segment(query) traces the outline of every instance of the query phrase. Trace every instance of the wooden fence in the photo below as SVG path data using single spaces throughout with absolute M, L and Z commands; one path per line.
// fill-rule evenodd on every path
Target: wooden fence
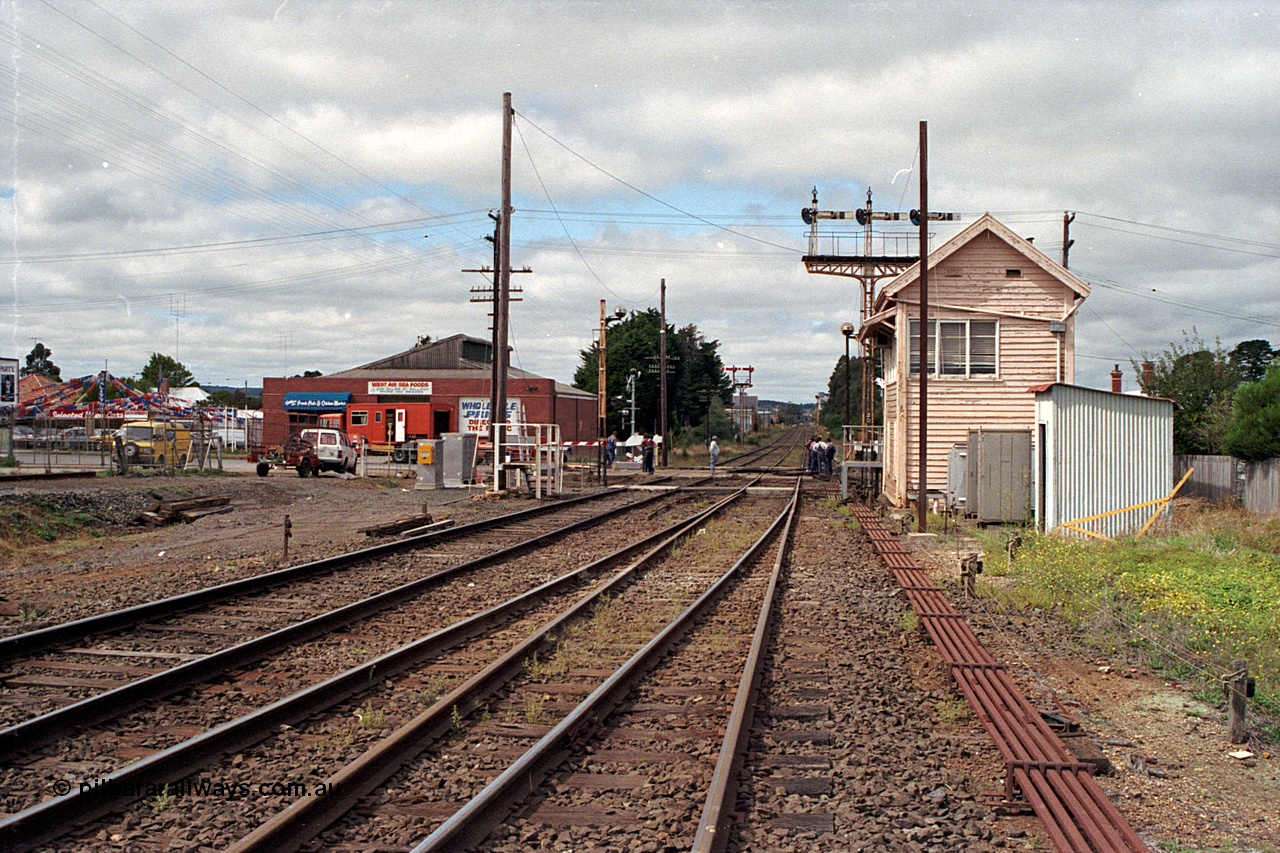
M 1238 504 L 1254 515 L 1268 515 L 1280 513 L 1280 459 L 1269 459 L 1258 462 L 1246 463 L 1227 456 L 1174 456 L 1174 480 L 1180 479 L 1190 467 L 1194 472 L 1181 491 L 1181 495 L 1201 498 L 1216 504 Z

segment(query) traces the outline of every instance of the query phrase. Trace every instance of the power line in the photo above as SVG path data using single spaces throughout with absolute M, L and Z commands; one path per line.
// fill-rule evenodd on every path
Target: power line
M 1112 290 L 1132 296 L 1174 306 L 1232 319 L 1280 328 L 1280 322 L 1241 314 L 1184 298 L 1158 294 L 1153 288 L 1151 293 L 1143 292 L 1110 279 L 1098 277 L 1089 277 L 1089 283 L 1105 289 Z
M 1205 243 L 1137 232 L 1088 222 L 1081 222 L 1084 226 L 1097 229 L 1129 234 L 1168 242 L 1233 253 L 1272 258 L 1280 258 L 1280 254 L 1274 254 L 1214 245 Z M 1210 239 L 1232 240 L 1230 238 L 1219 238 L 1215 237 Z M 1276 246 L 1276 250 L 1280 253 L 1280 246 Z M 1236 241 L 1240 242 L 1252 242 L 1250 241 Z
M 566 237 L 583 265 L 600 286 L 616 298 L 630 301 L 616 292 L 605 283 L 587 261 L 577 243 L 572 236 L 565 222 L 560 216 L 553 200 L 537 166 L 519 125 L 513 122 L 515 128 L 534 174 Z
M 126 250 L 50 255 L 35 255 L 11 257 L 0 257 L 0 264 L 31 263 L 54 263 L 105 260 L 158 256 L 171 256 L 248 248 L 276 246 L 346 237 L 359 233 L 373 234 L 411 230 L 416 231 L 429 224 L 433 224 L 455 217 L 474 217 L 477 222 L 484 211 L 478 210 L 455 214 L 426 217 L 380 224 L 374 224 L 281 236 L 199 244 L 193 244 L 147 249 Z
M 1227 242 L 1234 242 L 1249 245 L 1280 250 L 1280 244 L 1230 237 L 1147 223 L 1126 219 L 1081 211 L 1075 211 L 1079 215 L 1148 228 L 1156 230 L 1162 230 L 1189 236 L 1194 236 Z
M 801 250 L 757 238 L 726 227 L 684 210 L 645 191 L 596 164 L 555 137 L 522 114 L 518 114 L 529 124 L 553 142 L 578 159 L 615 181 L 640 195 L 694 220 L 727 233 L 799 255 L 804 254 Z

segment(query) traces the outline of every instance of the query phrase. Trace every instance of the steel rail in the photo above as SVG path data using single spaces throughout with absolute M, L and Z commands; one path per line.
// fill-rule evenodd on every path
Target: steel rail
M 628 695 L 657 661 L 722 594 L 738 573 L 761 552 L 793 511 L 791 502 L 756 542 L 697 599 L 612 674 L 544 737 L 413 849 L 410 853 L 454 853 L 477 846 L 505 817 L 507 811 L 564 761 L 573 746 L 590 737 L 610 711 Z
M 167 616 L 240 595 L 255 593 L 304 578 L 333 571 L 404 550 L 409 550 L 523 520 L 560 509 L 599 499 L 617 491 L 606 491 L 547 504 L 496 517 L 402 539 L 190 592 L 21 634 L 0 638 L 0 661 L 22 654 L 28 654 L 59 644 L 80 640 L 93 634 L 129 626 L 154 618 Z
M 444 569 L 358 601 L 109 690 L 0 730 L 0 760 L 8 759 L 20 751 L 28 751 L 74 728 L 99 723 L 239 666 L 254 662 L 264 656 L 314 638 L 343 625 L 378 613 L 414 596 L 451 577 L 522 553 L 527 550 L 667 496 L 657 494 L 540 534 L 496 551 Z M 356 554 L 369 554 L 367 549 Z
M 1148 848 L 1091 776 L 1091 765 L 1077 761 L 1009 677 L 1006 669 L 985 650 L 964 619 L 909 553 L 885 530 L 872 510 L 856 506 L 853 513 L 897 580 L 925 630 L 939 650 L 955 683 L 1006 760 L 1006 797 L 1021 794 L 1043 824 L 1056 849 L 1065 853 L 1146 853 Z
M 789 438 L 791 443 L 777 465 L 763 466 L 765 472 L 779 467 L 782 460 L 793 451 L 799 443 L 799 437 L 802 432 L 799 427 L 794 427 L 782 433 L 764 447 L 756 448 L 726 459 L 721 463 L 721 467 L 728 468 L 732 467 L 736 470 L 744 470 L 744 466 L 739 462 L 750 457 L 762 457 Z
M 737 693 L 692 848 L 692 853 L 722 853 L 726 848 L 735 808 L 739 776 L 749 744 L 755 706 L 759 693 L 779 584 L 794 526 L 801 480 L 797 479 L 790 510 L 758 617 L 752 641 L 739 683 Z
M 298 799 L 227 849 L 227 853 L 289 853 L 301 847 L 357 805 L 360 799 L 376 789 L 454 726 L 454 715 L 467 716 L 520 672 L 527 657 L 550 647 L 549 638 L 608 594 L 616 591 L 642 567 L 746 492 L 741 491 L 688 518 L 650 536 L 629 550 L 653 547 L 608 581 L 538 629 L 484 669 L 441 698 L 437 702 L 326 780 L 327 797 Z M 601 560 L 574 573 L 594 572 L 606 562 Z
M 367 690 L 375 681 L 416 666 L 504 620 L 521 609 L 564 590 L 581 579 L 649 548 L 632 566 L 576 604 L 567 614 L 579 612 L 587 603 L 615 588 L 624 578 L 740 496 L 745 490 L 687 518 L 508 600 L 305 689 L 106 775 L 91 791 L 54 797 L 0 820 L 0 849 L 16 853 L 44 844 L 89 821 L 117 811 L 137 799 L 137 789 L 177 782 L 222 756 L 265 739 L 285 725 L 292 725 Z M 506 680 L 496 680 L 495 673 L 519 670 L 525 655 L 565 621 L 564 614 L 537 631 L 534 643 L 523 643 L 443 698 L 370 751 L 387 753 L 397 763 L 371 786 L 375 787 L 413 756 L 404 750 L 416 742 L 419 751 L 452 726 L 453 707 L 475 706 Z M 306 827 L 316 814 L 307 809 L 299 825 L 297 811 L 291 808 L 277 816 L 241 841 L 242 845 L 267 830 L 272 840 L 252 849 L 275 851 L 293 849 L 324 828 L 316 825 L 308 835 Z M 359 774 L 339 775 L 333 779 L 341 782 L 328 797 L 311 797 L 296 801 L 327 812 L 359 790 Z

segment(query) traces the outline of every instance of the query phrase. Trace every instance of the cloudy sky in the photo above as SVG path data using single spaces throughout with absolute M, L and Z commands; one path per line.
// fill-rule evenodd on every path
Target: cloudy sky
M 1159 352 L 1194 328 L 1205 341 L 1280 340 L 1280 4 L 1265 2 L 639 2 L 373 2 L 305 0 L 2 0 L 0 13 L 0 354 L 23 358 L 40 339 L 68 378 L 98 370 L 135 374 L 153 351 L 177 357 L 205 384 L 258 385 L 263 376 L 343 369 L 408 348 L 420 334 L 488 336 L 487 306 L 469 301 L 485 278 L 463 271 L 492 263 L 489 211 L 499 206 L 502 92 L 512 92 L 515 118 L 513 256 L 525 297 L 511 310 L 515 365 L 569 382 L 598 322 L 599 300 L 633 311 L 657 306 L 659 279 L 668 281 L 668 319 L 720 339 L 726 364 L 751 365 L 760 396 L 812 402 L 844 349 L 839 324 L 857 320 L 858 290 L 851 280 L 805 274 L 806 228 L 797 215 L 816 185 L 824 210 L 860 207 L 870 186 L 878 210 L 915 208 L 918 122 L 928 121 L 930 208 L 974 217 L 988 210 L 1057 259 L 1064 211 L 1076 211 L 1069 265 L 1095 288 L 1079 317 L 1077 380 L 1103 387 L 1112 364 Z M 957 230 L 939 223 L 934 245 Z

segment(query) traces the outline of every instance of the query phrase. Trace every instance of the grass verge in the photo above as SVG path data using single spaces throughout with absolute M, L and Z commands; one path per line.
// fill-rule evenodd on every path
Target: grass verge
M 1245 659 L 1258 682 L 1257 705 L 1273 718 L 1280 716 L 1280 551 L 1280 520 L 1261 521 L 1236 511 L 1207 508 L 1194 502 L 1176 507 L 1174 523 L 1166 534 L 1109 541 L 1083 540 L 1024 533 L 1022 545 L 1012 564 L 997 537 L 978 533 L 986 552 L 987 580 L 982 593 L 1009 607 L 1047 609 L 1059 614 L 1105 654 L 1125 648 L 1145 654 L 1147 664 L 1173 679 L 1201 683 L 1203 694 L 1222 696 L 1217 681 L 1235 659 Z M 1270 736 L 1280 739 L 1280 726 L 1270 725 Z

